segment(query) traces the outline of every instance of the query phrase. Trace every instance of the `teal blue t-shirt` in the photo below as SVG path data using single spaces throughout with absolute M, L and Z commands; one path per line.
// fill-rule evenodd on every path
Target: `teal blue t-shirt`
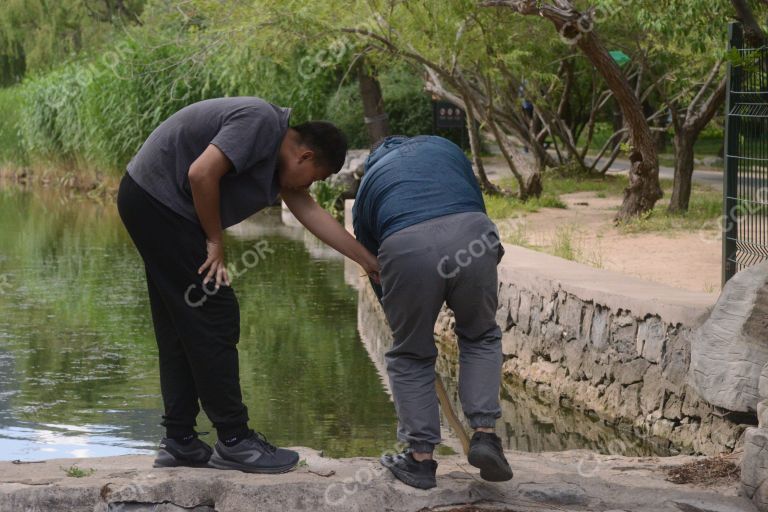
M 448 140 L 437 136 L 419 136 L 411 138 L 396 136 L 388 139 L 370 154 L 365 164 L 365 173 L 356 196 L 353 212 L 353 225 L 356 238 L 370 251 L 376 255 L 383 240 L 397 231 L 428 220 L 452 214 L 470 212 L 485 212 L 483 197 L 469 161 L 460 148 Z

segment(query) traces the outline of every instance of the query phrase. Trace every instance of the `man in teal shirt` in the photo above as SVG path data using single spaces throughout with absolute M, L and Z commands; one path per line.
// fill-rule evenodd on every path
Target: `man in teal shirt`
M 435 446 L 441 442 L 438 402 L 435 390 L 435 363 L 437 352 L 433 337 L 435 321 L 444 302 L 454 311 L 460 354 L 459 395 L 464 413 L 474 431 L 467 460 L 481 470 L 481 478 L 492 481 L 510 480 L 512 472 L 504 456 L 500 439 L 494 433 L 495 422 L 501 415 L 499 400 L 502 358 L 500 329 L 495 320 L 497 305 L 497 265 L 504 253 L 497 230 L 486 214 L 482 195 L 469 162 L 461 150 L 447 139 L 431 136 L 386 138 L 369 156 L 353 210 L 353 224 L 356 237 L 368 250 L 377 255 L 381 269 L 381 288 L 374 284 L 393 334 L 393 345 L 386 355 L 388 374 L 399 422 L 398 438 L 409 446 L 402 454 L 382 456 L 381 461 L 400 480 L 415 487 L 427 489 L 435 486 L 437 464 L 432 457 Z

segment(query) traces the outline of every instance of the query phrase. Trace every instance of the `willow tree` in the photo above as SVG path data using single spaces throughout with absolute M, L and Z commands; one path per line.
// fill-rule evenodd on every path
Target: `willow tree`
M 535 130 L 522 106 L 526 86 L 537 94 L 540 89 L 555 90 L 558 53 L 546 38 L 534 39 L 524 22 L 518 20 L 519 30 L 500 30 L 492 13 L 481 10 L 471 1 L 452 1 L 423 0 L 416 2 L 389 1 L 371 2 L 327 2 L 309 7 L 280 4 L 287 13 L 303 13 L 315 26 L 314 32 L 352 37 L 368 55 L 378 54 L 380 58 L 393 58 L 412 64 L 417 73 L 425 75 L 425 88 L 434 95 L 450 101 L 463 108 L 468 114 L 471 139 L 475 160 L 478 164 L 478 135 L 473 128 L 476 120 L 485 132 L 490 134 L 504 156 L 517 183 L 517 195 L 524 200 L 542 193 L 542 170 L 558 162 L 547 152 L 542 135 Z M 498 188 L 484 175 L 482 165 L 476 165 L 482 188 L 491 193 L 499 193 Z M 306 30 L 308 23 L 294 23 Z
M 657 149 L 641 103 L 635 91 L 604 44 L 595 26 L 595 10 L 592 6 L 582 12 L 569 0 L 489 0 L 481 3 L 486 7 L 500 7 L 509 8 L 520 14 L 540 16 L 552 23 L 557 33 L 580 50 L 589 60 L 608 85 L 620 107 L 629 132 L 631 146 L 630 159 L 629 184 L 624 193 L 624 200 L 616 217 L 616 221 L 626 221 L 654 208 L 655 204 L 663 195 L 659 180 L 659 166 Z
M 729 0 L 690 0 L 683 2 L 672 0 L 646 0 L 637 5 L 629 15 L 636 23 L 643 37 L 638 39 L 636 56 L 646 64 L 650 80 L 655 82 L 657 93 L 668 109 L 674 134 L 675 158 L 674 182 L 668 210 L 675 213 L 688 211 L 692 188 L 692 180 L 695 163 L 694 147 L 703 130 L 723 108 L 727 83 L 725 75 L 726 41 L 728 20 L 733 11 Z
M 522 137 L 523 117 L 518 105 L 512 115 L 503 118 L 496 115 L 508 100 L 501 89 L 501 82 L 488 71 L 492 66 L 483 65 L 489 58 L 482 29 L 476 19 L 477 10 L 471 2 L 454 2 L 447 4 L 434 0 L 407 3 L 389 1 L 377 2 L 347 2 L 335 1 L 311 4 L 288 1 L 256 8 L 257 2 L 252 2 L 253 13 L 274 23 L 260 34 L 264 38 L 268 32 L 283 34 L 279 40 L 282 45 L 302 44 L 308 47 L 310 63 L 299 64 L 299 69 L 308 65 L 336 69 L 342 82 L 359 70 L 361 61 L 373 67 L 385 67 L 393 60 L 412 64 L 415 73 L 425 75 L 427 85 L 434 94 L 450 100 L 467 109 L 472 117 L 493 131 L 518 183 L 518 195 L 524 199 L 541 194 L 541 165 L 535 159 L 548 157 L 543 147 L 530 159 L 524 157 L 521 150 L 510 140 L 510 134 Z M 482 166 L 477 167 L 482 188 L 491 193 L 501 192 L 483 173 Z M 380 117 L 382 112 L 372 111 L 372 118 Z M 473 146 L 477 152 L 477 138 L 473 137 Z M 457 30 L 456 19 L 463 23 Z
M 17 81 L 26 70 L 43 71 L 55 66 L 83 51 L 94 51 L 109 41 L 115 26 L 138 23 L 145 0 L 62 0 L 54 2 L 43 0 L 3 0 L 0 14 L 0 82 Z

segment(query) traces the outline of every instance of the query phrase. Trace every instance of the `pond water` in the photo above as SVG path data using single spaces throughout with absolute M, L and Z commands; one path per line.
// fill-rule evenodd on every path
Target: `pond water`
M 102 206 L 87 198 L 67 198 L 56 194 L 8 189 L 0 191 L 0 460 L 114 455 L 151 449 L 163 434 L 156 353 L 141 262 L 111 202 Z M 281 225 L 279 209 L 272 209 L 241 226 L 226 239 L 229 262 L 238 263 L 238 276 L 234 283 L 241 306 L 242 337 L 239 344 L 242 388 L 253 426 L 278 444 L 313 446 L 333 456 L 376 455 L 394 442 L 396 420 L 393 406 L 356 332 L 356 292 L 343 282 L 343 260 L 326 250 L 307 248 L 302 230 Z M 198 430 L 212 432 L 203 439 L 213 442 L 216 436 L 203 412 L 198 419 Z
M 49 191 L 0 188 L 0 459 L 34 460 L 63 457 L 85 457 L 150 452 L 162 435 L 158 368 L 142 265 L 111 202 L 103 204 L 81 196 L 69 197 Z M 370 342 L 389 333 L 382 324 L 364 317 L 371 309 L 359 291 L 345 283 L 343 259 L 272 208 L 227 231 L 227 255 L 238 271 L 233 283 L 241 306 L 240 370 L 243 393 L 253 426 L 279 445 L 321 448 L 329 456 L 377 456 L 395 444 L 396 417 L 382 376 L 384 345 Z M 508 447 L 528 451 L 588 448 L 596 451 L 634 455 L 665 454 L 665 450 L 576 413 L 546 404 L 507 383 L 502 391 L 504 414 L 498 430 Z M 456 398 L 455 368 L 446 349 L 438 364 L 452 397 Z M 203 412 L 198 418 L 198 431 L 212 431 L 204 440 L 215 442 L 215 433 Z

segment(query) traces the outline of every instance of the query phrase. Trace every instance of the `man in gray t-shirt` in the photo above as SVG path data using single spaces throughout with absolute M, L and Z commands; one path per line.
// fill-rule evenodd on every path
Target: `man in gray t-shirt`
M 164 404 L 163 425 L 167 429 L 154 464 L 158 467 L 207 465 L 219 468 L 261 473 L 276 473 L 291 470 L 298 461 L 298 453 L 272 446 L 265 437 L 249 428 L 247 410 L 242 401 L 238 369 L 239 307 L 226 271 L 222 231 L 276 201 L 278 194 L 301 223 L 323 241 L 360 264 L 376 280 L 378 269 L 377 260 L 328 213 L 315 203 L 306 189 L 314 182 L 328 177 L 343 165 L 347 148 L 345 135 L 329 122 L 315 121 L 289 127 L 290 109 L 278 107 L 254 96 L 205 100 L 183 108 L 155 129 L 129 164 L 118 193 L 118 208 L 122 219 L 143 260 L 159 354 L 160 381 Z M 201 405 L 219 435 L 214 449 L 198 439 L 194 428 Z
M 221 203 L 221 220 L 224 228 L 234 225 L 261 209 L 274 203 L 279 193 L 279 185 L 276 172 L 279 147 L 287 131 L 291 110 L 275 106 L 261 99 L 253 97 L 236 97 L 205 100 L 188 106 L 175 113 L 155 129 L 128 165 L 128 173 L 140 186 L 156 199 L 187 219 L 197 222 L 188 176 L 189 168 L 209 144 L 215 145 L 232 164 L 232 171 L 224 175 L 220 181 Z

